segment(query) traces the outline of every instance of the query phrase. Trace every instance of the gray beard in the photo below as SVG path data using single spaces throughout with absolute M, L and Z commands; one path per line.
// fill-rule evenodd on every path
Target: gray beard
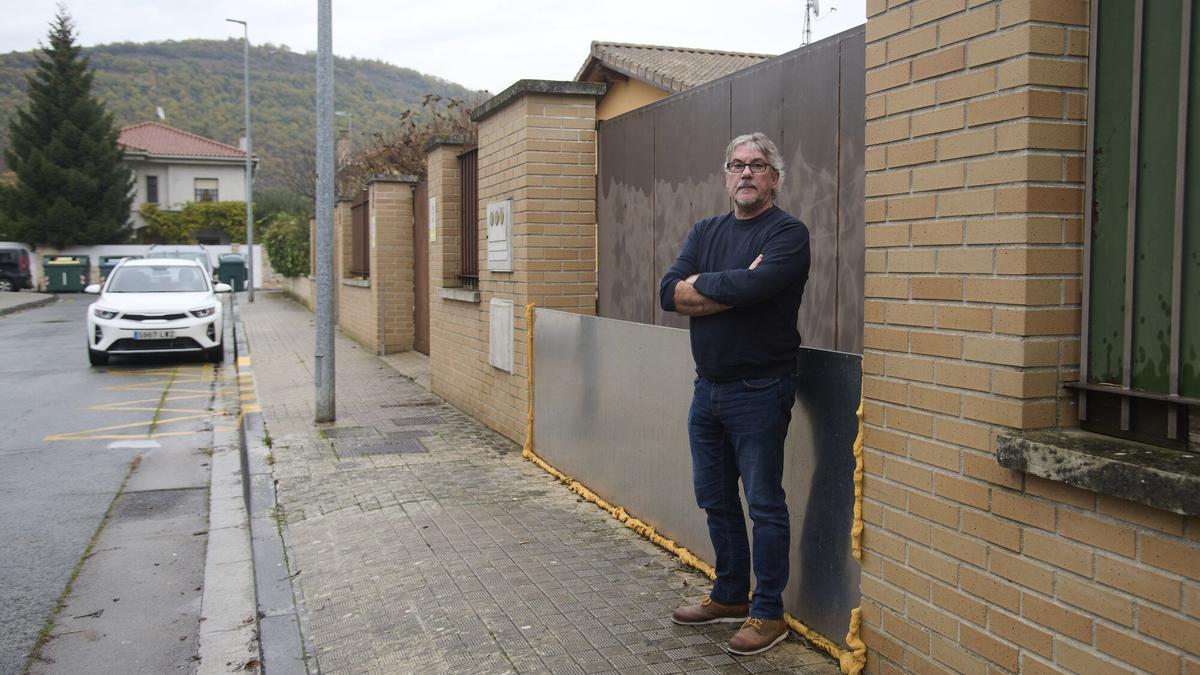
M 766 204 L 768 197 L 760 194 L 758 194 L 755 198 L 751 199 L 734 198 L 735 205 L 742 211 L 752 211 L 757 209 Z

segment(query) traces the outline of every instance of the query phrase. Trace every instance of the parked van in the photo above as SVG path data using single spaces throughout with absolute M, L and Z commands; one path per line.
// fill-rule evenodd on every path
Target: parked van
M 23 244 L 8 242 L 0 242 L 0 292 L 15 291 L 32 288 L 33 284 L 32 265 L 31 266 L 32 254 L 29 248 Z
M 144 255 L 145 258 L 171 258 L 196 260 L 208 273 L 211 278 L 216 271 L 206 248 L 202 245 L 164 245 L 156 244 L 151 246 Z

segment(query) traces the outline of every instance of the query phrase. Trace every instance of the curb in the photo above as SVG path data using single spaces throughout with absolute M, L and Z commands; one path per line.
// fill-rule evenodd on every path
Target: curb
M 250 528 L 246 505 L 240 427 L 236 421 L 240 411 L 240 400 L 236 397 L 237 381 L 227 369 L 220 374 L 215 396 L 228 421 L 214 425 L 211 470 L 209 536 L 205 563 L 199 639 L 199 662 L 196 672 L 205 675 L 237 671 L 256 672 L 261 671 L 261 655 L 257 629 L 256 596 Z
M 290 571 L 285 548 L 288 535 L 285 521 L 279 513 L 272 468 L 272 449 L 259 404 L 249 348 L 239 310 L 234 317 L 234 343 L 239 397 L 242 411 L 240 428 L 241 444 L 241 467 L 244 477 L 245 502 L 248 512 L 254 579 L 257 595 L 256 615 L 258 619 L 259 642 L 264 673 L 308 673 L 301 619 L 296 607 L 292 578 L 299 573 Z
M 58 298 L 54 295 L 46 295 L 36 299 L 5 307 L 0 308 L 0 316 L 6 315 L 29 309 L 40 307 L 56 302 Z

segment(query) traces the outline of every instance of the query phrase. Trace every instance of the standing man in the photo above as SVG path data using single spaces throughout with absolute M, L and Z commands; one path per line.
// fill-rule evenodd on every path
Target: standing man
M 725 151 L 726 188 L 735 205 L 733 212 L 700 220 L 691 228 L 679 256 L 660 282 L 661 308 L 690 317 L 690 339 L 697 375 L 688 421 L 694 488 L 698 505 L 704 509 L 716 559 L 716 579 L 711 595 L 697 605 L 675 609 L 672 619 L 685 625 L 745 621 L 726 648 L 734 654 L 749 655 L 769 649 L 787 637 L 782 595 L 789 576 L 790 522 L 782 484 L 784 442 L 791 417 L 800 340 L 796 321 L 810 266 L 809 234 L 805 225 L 773 204 L 785 167 L 776 145 L 761 132 L 735 137 Z M 753 527 L 753 552 L 749 545 L 738 487 L 741 478 Z M 749 604 L 752 562 L 756 584 Z

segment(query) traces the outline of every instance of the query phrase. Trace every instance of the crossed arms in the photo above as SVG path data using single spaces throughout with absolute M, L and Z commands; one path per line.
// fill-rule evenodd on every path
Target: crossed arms
M 674 290 L 674 301 L 677 313 L 686 316 L 705 316 L 725 311 L 731 309 L 731 305 L 723 304 L 705 296 L 695 288 L 694 283 L 700 274 L 696 273 L 677 283 Z M 760 253 L 747 269 L 754 270 L 764 258 Z

